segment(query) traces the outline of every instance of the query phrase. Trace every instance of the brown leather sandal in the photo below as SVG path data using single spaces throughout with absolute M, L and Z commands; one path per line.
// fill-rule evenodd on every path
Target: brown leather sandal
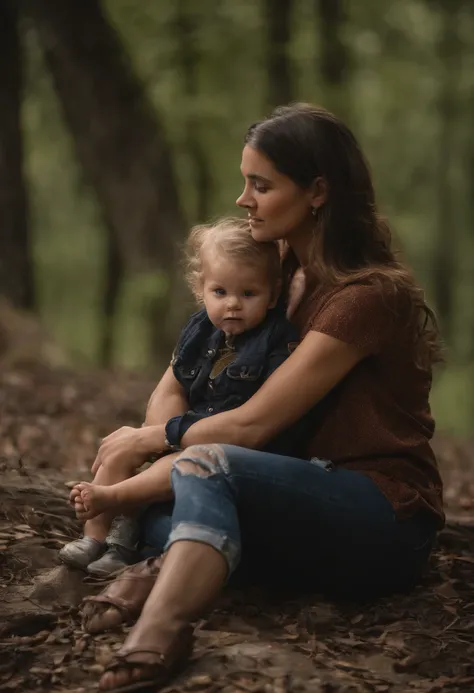
M 83 629 L 87 632 L 93 634 L 118 627 L 123 624 L 130 625 L 137 620 L 158 576 L 162 562 L 162 557 L 150 558 L 132 566 L 128 566 L 117 574 L 114 580 L 108 584 L 99 595 L 86 597 L 83 601 L 84 605 L 82 615 L 82 621 Z
M 166 684 L 172 677 L 181 671 L 192 653 L 194 641 L 193 629 L 190 627 L 181 633 L 178 641 L 179 645 L 165 655 L 157 649 L 132 648 L 119 651 L 112 662 L 106 668 L 98 688 L 105 693 L 128 693 L 134 691 L 145 691 L 149 690 L 155 692 L 159 686 Z M 110 673 L 115 673 L 121 670 L 130 671 L 134 669 L 141 669 L 144 677 L 121 686 L 110 688 L 101 685 L 103 677 Z
M 228 571 L 227 561 L 214 547 L 197 541 L 180 540 L 173 543 L 164 558 L 159 577 L 137 623 L 128 634 L 125 643 L 102 676 L 98 689 L 110 693 L 123 693 L 148 690 L 156 692 L 157 688 L 168 683 L 169 679 L 183 667 L 191 654 L 194 641 L 192 624 L 207 610 L 224 584 Z

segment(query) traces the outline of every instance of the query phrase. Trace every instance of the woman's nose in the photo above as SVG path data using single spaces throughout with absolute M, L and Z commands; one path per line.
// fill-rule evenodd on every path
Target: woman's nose
M 243 208 L 251 208 L 254 206 L 254 202 L 252 198 L 248 193 L 246 188 L 245 188 L 242 193 L 237 199 L 236 201 L 236 205 Z
M 237 198 L 236 203 L 236 205 L 243 208 L 247 207 L 247 205 L 245 203 L 245 194 L 244 192 Z

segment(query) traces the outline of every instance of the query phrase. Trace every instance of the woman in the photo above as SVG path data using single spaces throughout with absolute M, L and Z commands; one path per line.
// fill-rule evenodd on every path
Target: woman
M 434 426 L 428 403 L 432 366 L 440 357 L 435 319 L 408 269 L 393 255 L 389 229 L 377 214 L 369 168 L 351 131 L 327 111 L 304 104 L 277 109 L 269 119 L 252 126 L 247 133 L 241 167 L 246 186 L 236 204 L 247 210 L 254 238 L 259 241 L 280 240 L 286 248 L 284 267 L 290 285 L 289 315 L 302 334 L 301 344 L 248 402 L 239 408 L 210 417 L 191 426 L 180 442 L 181 449 L 172 462 L 163 462 L 163 476 L 155 491 L 157 500 L 175 497 L 171 518 L 158 503 L 148 512 L 144 528 L 146 542 L 166 551 L 164 557 L 133 566 L 86 608 L 86 625 L 91 632 L 139 614 L 146 599 L 144 610 L 113 664 L 101 677 L 101 690 L 134 690 L 164 683 L 185 660 L 192 647 L 192 624 L 211 604 L 239 563 L 242 547 L 247 566 L 270 567 L 270 575 L 304 577 L 310 585 L 354 596 L 370 596 L 411 587 L 419 578 L 427 562 L 436 531 L 443 526 L 442 486 L 430 444 Z M 150 403 L 146 428 L 121 430 L 108 437 L 98 453 L 99 465 L 121 457 L 144 459 L 151 453 L 169 450 L 159 401 L 168 384 L 165 376 Z M 255 451 L 320 402 L 320 417 L 306 460 Z

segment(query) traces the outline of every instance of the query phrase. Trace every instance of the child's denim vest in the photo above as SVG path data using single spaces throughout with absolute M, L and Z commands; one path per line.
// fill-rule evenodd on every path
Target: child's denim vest
M 173 445 L 179 446 L 182 437 L 191 425 L 202 418 L 235 408 L 246 402 L 253 395 L 276 368 L 286 359 L 299 343 L 299 335 L 296 329 L 286 318 L 280 307 L 268 311 L 266 318 L 259 326 L 236 337 L 233 343 L 235 353 L 232 361 L 212 378 L 212 370 L 220 351 L 225 345 L 224 333 L 213 326 L 204 309 L 192 315 L 182 331 L 173 356 L 172 367 L 175 376 L 184 389 L 190 409 L 185 415 L 175 417 L 168 422 L 166 429 L 167 439 Z M 304 456 L 304 448 L 313 429 L 311 422 L 306 419 L 285 431 L 265 449 L 284 454 Z

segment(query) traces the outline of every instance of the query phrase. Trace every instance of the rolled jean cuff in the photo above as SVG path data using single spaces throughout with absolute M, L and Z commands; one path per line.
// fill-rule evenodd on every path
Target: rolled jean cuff
M 228 577 L 233 573 L 240 561 L 240 548 L 238 544 L 227 536 L 223 536 L 213 529 L 203 525 L 186 522 L 180 522 L 171 532 L 165 547 L 165 552 L 174 542 L 183 540 L 199 542 L 211 546 L 223 556 L 228 566 Z

